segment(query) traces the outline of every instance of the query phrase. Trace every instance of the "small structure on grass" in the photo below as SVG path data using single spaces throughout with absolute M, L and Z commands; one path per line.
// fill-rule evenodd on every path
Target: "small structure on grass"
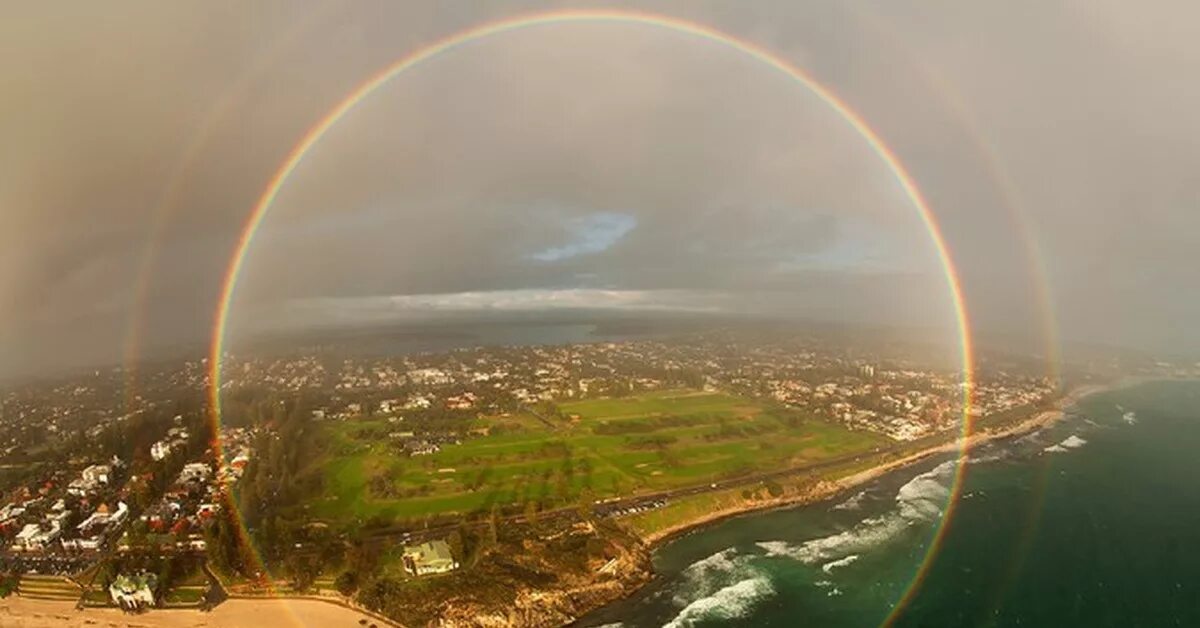
M 155 602 L 155 591 L 157 584 L 157 577 L 151 573 L 143 573 L 134 576 L 118 575 L 109 587 L 109 592 L 113 602 L 125 611 L 136 612 L 154 606 Z
M 444 573 L 457 569 L 460 565 L 453 557 L 449 544 L 443 540 L 435 540 L 414 546 L 405 547 L 402 559 L 406 571 L 415 576 Z

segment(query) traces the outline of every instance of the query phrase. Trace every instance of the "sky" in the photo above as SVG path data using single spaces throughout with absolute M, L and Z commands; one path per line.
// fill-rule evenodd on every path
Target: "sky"
M 1200 169 L 1200 86 L 1189 79 L 1200 60 L 1200 7 L 1188 2 L 1053 1 L 687 2 L 646 3 L 216 2 L 5 3 L 0 33 L 0 377 L 148 356 L 207 341 L 224 272 L 246 219 L 273 174 L 306 131 L 363 80 L 407 53 L 463 29 L 505 17 L 570 8 L 638 10 L 694 21 L 759 45 L 807 72 L 856 110 L 895 152 L 925 194 L 950 247 L 975 329 L 1047 342 L 1092 342 L 1165 351 L 1199 351 L 1200 210 L 1194 180 Z M 954 321 L 945 275 L 925 226 L 886 166 L 840 116 L 799 84 L 730 47 L 660 28 L 635 24 L 559 23 L 499 34 L 438 55 L 381 87 L 334 126 L 289 177 L 253 241 L 231 310 L 230 329 L 242 335 L 337 324 L 435 319 L 442 313 L 591 309 L 704 312 L 952 328 Z

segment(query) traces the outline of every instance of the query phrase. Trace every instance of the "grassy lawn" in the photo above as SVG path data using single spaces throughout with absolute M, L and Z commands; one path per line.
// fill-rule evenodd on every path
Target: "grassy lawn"
M 764 483 L 695 495 L 672 501 L 664 507 L 626 517 L 622 520 L 643 536 L 672 528 L 679 525 L 694 522 L 713 512 L 731 508 L 741 508 L 771 497 Z M 886 459 L 879 456 L 866 456 L 863 460 L 847 462 L 823 469 L 819 474 L 809 475 L 799 474 L 781 479 L 776 482 L 777 489 L 788 495 L 802 494 L 817 480 L 837 480 L 874 467 Z
M 566 402 L 559 407 L 568 420 L 552 419 L 552 426 L 529 414 L 479 418 L 471 424 L 471 434 L 459 445 L 447 445 L 435 454 L 410 457 L 402 453 L 393 440 L 378 436 L 391 429 L 384 420 L 352 421 L 326 424 L 331 452 L 315 464 L 324 481 L 324 497 L 313 504 L 315 514 L 332 520 L 381 516 L 396 519 L 413 519 L 433 514 L 462 513 L 498 505 L 537 502 L 546 507 L 575 503 L 586 491 L 597 499 L 690 486 L 736 475 L 799 465 L 872 448 L 885 442 L 881 436 L 847 430 L 835 424 L 782 414 L 744 398 L 718 393 L 665 391 L 624 398 Z
M 174 588 L 165 594 L 163 600 L 165 604 L 180 605 L 198 604 L 204 598 L 205 587 L 194 585 L 187 585 Z

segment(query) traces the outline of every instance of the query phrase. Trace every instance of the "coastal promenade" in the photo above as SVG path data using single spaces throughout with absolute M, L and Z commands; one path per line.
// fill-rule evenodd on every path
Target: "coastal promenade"
M 364 625 L 386 626 L 380 620 L 342 605 L 315 599 L 262 598 L 256 599 L 231 598 L 209 612 L 187 609 L 155 610 L 135 615 L 108 608 L 95 608 L 76 610 L 73 602 L 29 599 L 17 595 L 0 601 L 0 626 L 16 628 L 80 628 L 97 626 L 119 628 L 243 628 L 247 626 L 264 626 L 286 628 L 359 628 Z

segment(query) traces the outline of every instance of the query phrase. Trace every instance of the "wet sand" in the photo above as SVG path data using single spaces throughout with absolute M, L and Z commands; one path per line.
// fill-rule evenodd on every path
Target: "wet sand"
M 265 599 L 261 600 L 229 599 L 210 612 L 187 609 L 152 610 L 138 615 L 125 614 L 116 609 L 101 608 L 76 610 L 73 602 L 37 600 L 11 596 L 0 601 L 0 627 L 9 628 L 240 628 L 248 626 L 262 628 L 359 628 L 359 619 L 367 619 L 367 625 L 387 626 L 383 622 L 359 612 L 331 603 L 307 599 Z

